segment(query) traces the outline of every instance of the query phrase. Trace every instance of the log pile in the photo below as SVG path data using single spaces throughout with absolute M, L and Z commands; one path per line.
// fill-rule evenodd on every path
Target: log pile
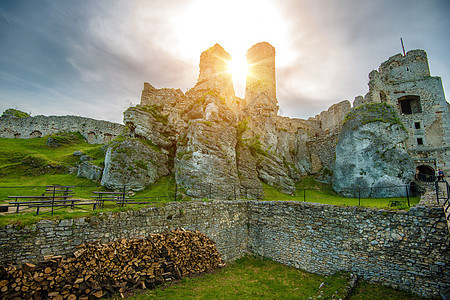
M 46 256 L 43 261 L 36 264 L 25 263 L 20 267 L 11 266 L 0 267 L 0 299 L 87 299 L 107 297 L 116 294 L 123 296 L 126 292 L 136 289 L 152 288 L 162 283 L 179 279 L 183 276 L 197 274 L 225 266 L 213 242 L 205 235 L 197 231 L 187 231 L 181 228 L 162 234 L 153 234 L 146 238 L 132 239 L 122 239 L 115 242 L 105 243 L 96 242 L 80 245 L 74 253 L 74 257 L 66 258 L 59 256 Z

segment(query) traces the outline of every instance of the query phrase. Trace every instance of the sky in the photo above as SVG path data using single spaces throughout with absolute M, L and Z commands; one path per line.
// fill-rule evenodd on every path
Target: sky
M 36 115 L 76 115 L 122 123 L 124 109 L 139 103 L 144 82 L 148 82 L 157 88 L 179 88 L 184 92 L 193 87 L 198 79 L 200 53 L 218 43 L 237 61 L 244 61 L 247 50 L 256 43 L 266 41 L 276 48 L 277 97 L 280 109 L 279 115 L 300 118 L 312 117 L 342 100 L 354 101 L 355 96 L 367 94 L 368 74 L 391 56 L 403 52 L 399 38 L 403 38 L 406 51 L 419 48 L 427 51 L 432 76 L 442 76 L 445 93 L 449 96 L 450 78 L 450 0 L 226 0 L 69 0 L 0 0 L 0 113 L 8 108 L 14 108 Z M 237 96 L 244 97 L 245 78 L 234 78 Z

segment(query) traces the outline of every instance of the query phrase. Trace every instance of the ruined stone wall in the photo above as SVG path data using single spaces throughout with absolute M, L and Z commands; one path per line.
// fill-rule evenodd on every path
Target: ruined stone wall
M 276 97 L 275 55 L 275 48 L 266 42 L 256 44 L 249 49 L 247 53 L 247 65 L 249 66 L 248 74 L 246 79 L 245 100 L 247 101 L 249 110 L 255 112 L 269 112 L 274 114 L 278 114 L 278 105 Z
M 167 88 L 157 89 L 145 81 L 141 96 L 141 105 L 154 106 L 152 105 L 160 106 L 164 106 L 169 105 L 174 106 L 178 99 L 182 98 L 184 96 L 183 92 L 179 89 L 175 89 Z
M 423 296 L 436 296 L 450 293 L 450 275 L 449 236 L 443 209 L 438 207 L 413 207 L 408 211 L 390 211 L 359 207 L 344 207 L 310 203 L 279 201 L 275 202 L 255 201 L 212 201 L 208 202 L 194 202 L 172 203 L 160 208 L 145 208 L 141 210 L 118 213 L 102 213 L 97 216 L 72 220 L 52 221 L 44 220 L 35 225 L 22 228 L 10 225 L 0 230 L 0 263 L 33 261 L 47 255 L 70 255 L 78 244 L 95 240 L 108 241 L 145 235 L 179 227 L 200 231 L 214 240 L 223 259 L 232 260 L 241 257 L 248 251 L 270 258 L 278 262 L 311 272 L 326 275 L 339 271 L 354 272 L 366 280 L 408 290 Z
M 313 118 L 308 119 L 310 120 L 315 119 L 319 122 L 321 130 L 326 133 L 330 133 L 338 131 L 342 128 L 346 115 L 350 112 L 351 108 L 351 103 L 347 100 L 345 100 L 333 105 L 327 110 L 322 112 L 318 115 Z
M 427 55 L 425 51 L 417 49 L 419 50 L 409 50 L 405 57 L 401 54 L 398 54 L 391 57 L 386 61 L 381 64 L 379 68 L 379 73 L 383 74 L 384 81 L 394 81 L 415 80 L 431 76 L 430 75 L 430 70 L 429 69 Z
M 232 76 L 230 71 L 231 55 L 226 52 L 219 44 L 215 44 L 214 46 L 201 53 L 199 67 L 199 76 L 196 84 L 192 89 L 187 92 L 187 94 L 195 93 L 199 91 L 214 91 L 222 98 L 231 109 L 235 110 L 238 106 L 233 85 Z
M 307 144 L 310 152 L 311 160 L 311 170 L 312 174 L 320 172 L 324 168 L 330 171 L 334 170 L 335 156 L 336 146 L 339 136 L 338 132 L 334 132 L 334 133 L 326 135 L 319 135 L 310 139 Z
M 107 143 L 114 139 L 123 132 L 125 126 L 120 124 L 99 120 L 76 116 L 45 116 L 39 115 L 37 116 L 24 118 L 4 117 L 0 117 L 0 137 L 7 138 L 34 138 L 41 137 L 61 132 L 80 132 L 87 141 L 92 144 L 102 144 Z
M 19 263 L 27 261 L 41 260 L 46 255 L 70 255 L 74 251 L 76 246 L 82 243 L 99 240 L 103 242 L 114 241 L 120 238 L 129 238 L 147 235 L 181 227 L 190 230 L 198 230 L 205 234 L 214 241 L 223 259 L 232 260 L 240 257 L 247 251 L 247 202 L 223 202 L 215 201 L 213 202 L 189 202 L 180 203 L 172 202 L 164 207 L 156 208 L 149 207 L 138 211 L 129 211 L 116 214 L 108 213 L 102 213 L 96 216 L 71 220 L 53 221 L 43 220 L 35 225 L 23 228 L 10 225 L 5 228 L 0 229 L 0 264 L 11 262 Z
M 431 77 L 426 52 L 422 50 L 411 50 L 404 56 L 400 54 L 393 56 L 381 64 L 378 70 L 370 73 L 369 91 L 363 102 L 370 103 L 385 102 L 397 108 L 400 119 L 405 126 L 409 135 L 406 146 L 413 158 L 418 162 L 425 154 L 426 158 L 431 159 L 435 169 L 442 168 L 446 174 L 450 172 L 450 161 L 447 156 L 450 152 L 450 115 L 444 93 L 441 78 L 437 77 Z M 410 102 L 410 109 L 401 106 L 405 102 Z M 420 152 L 420 156 L 415 155 Z
M 423 296 L 434 296 L 450 292 L 450 276 L 449 236 L 442 208 L 413 207 L 410 211 L 389 211 L 357 207 L 344 207 L 296 202 L 251 202 L 249 208 L 249 251 L 270 258 L 278 262 L 315 273 L 330 274 L 340 271 L 354 272 L 366 280 L 408 290 Z

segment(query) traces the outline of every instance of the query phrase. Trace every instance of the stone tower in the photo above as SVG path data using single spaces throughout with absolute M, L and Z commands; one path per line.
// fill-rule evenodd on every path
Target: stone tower
M 450 114 L 449 105 L 446 101 L 442 84 L 441 77 L 431 76 L 426 52 L 422 50 L 411 50 L 404 56 L 400 54 L 393 56 L 381 64 L 378 70 L 370 72 L 369 92 L 365 97 L 363 102 L 369 103 L 378 102 L 390 104 L 396 108 L 400 119 L 407 129 L 409 137 L 406 143 L 407 150 L 416 162 L 417 173 L 434 175 L 436 169 L 440 168 L 444 170 L 447 175 L 450 171 Z
M 200 69 L 198 80 L 195 86 L 190 91 L 210 90 L 215 91 L 222 97 L 225 98 L 227 102 L 235 97 L 235 94 L 232 80 L 232 76 L 229 70 L 229 62 L 231 61 L 231 57 L 219 44 L 215 44 L 214 46 L 206 50 L 201 54 L 199 67 Z
M 276 94 L 275 63 L 275 48 L 266 42 L 257 43 L 249 49 L 247 53 L 247 63 L 249 67 L 249 74 L 247 75 L 245 95 L 245 99 L 248 104 L 248 106 L 259 111 L 263 110 L 276 113 L 277 115 L 278 109 Z

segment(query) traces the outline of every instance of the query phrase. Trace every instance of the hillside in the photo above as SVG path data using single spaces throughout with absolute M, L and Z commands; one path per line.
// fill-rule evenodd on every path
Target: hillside
M 87 143 L 83 137 L 77 133 L 71 133 L 67 134 L 58 134 L 47 137 L 31 139 L 16 139 L 0 138 L 0 187 L 0 198 L 2 202 L 7 196 L 12 193 L 12 189 L 3 187 L 26 186 L 35 186 L 51 184 L 72 185 L 99 185 L 84 178 L 76 178 L 76 167 L 80 160 L 80 156 L 74 155 L 74 151 L 79 151 L 92 158 L 91 163 L 99 166 L 103 166 L 104 154 L 102 150 L 102 145 L 95 145 Z M 47 145 L 49 137 L 53 140 L 53 144 Z

